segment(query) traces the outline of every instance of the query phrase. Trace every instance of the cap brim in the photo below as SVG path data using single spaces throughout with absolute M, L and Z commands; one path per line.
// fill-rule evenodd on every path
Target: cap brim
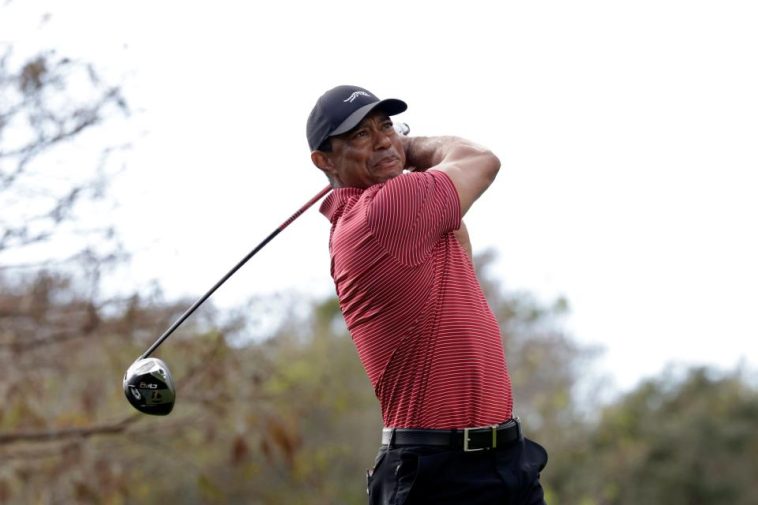
M 333 130 L 330 136 L 340 135 L 349 131 L 356 127 L 369 113 L 376 109 L 380 109 L 390 116 L 404 112 L 407 108 L 407 104 L 401 100 L 397 99 L 386 99 L 363 106 L 356 110 L 341 123 L 337 128 Z

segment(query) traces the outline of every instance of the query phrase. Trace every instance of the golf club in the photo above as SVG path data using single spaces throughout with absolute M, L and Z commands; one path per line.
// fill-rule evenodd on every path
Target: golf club
M 148 358 L 152 353 L 202 304 L 223 284 L 260 250 L 309 208 L 329 192 L 333 188 L 329 184 L 319 192 L 278 227 L 253 249 L 178 318 L 142 355 L 138 357 L 126 371 L 123 380 L 123 387 L 125 395 L 130 404 L 141 412 L 153 415 L 166 415 L 170 413 L 175 402 L 176 393 L 173 379 L 167 364 L 158 358 Z M 393 126 L 399 134 L 408 135 L 410 129 L 406 123 L 397 123 Z
M 165 363 L 157 358 L 140 358 L 133 363 L 125 373 L 123 386 L 125 394 L 129 402 L 140 412 L 153 415 L 168 415 L 173 408 L 175 400 L 175 388 L 172 376 Z

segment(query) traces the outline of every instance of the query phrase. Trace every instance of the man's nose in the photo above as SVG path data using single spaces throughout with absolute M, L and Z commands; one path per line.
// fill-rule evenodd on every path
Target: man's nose
M 380 150 L 389 148 L 392 144 L 391 145 L 390 135 L 386 132 L 380 130 L 380 131 L 375 132 L 374 136 L 375 140 L 374 141 L 375 149 Z

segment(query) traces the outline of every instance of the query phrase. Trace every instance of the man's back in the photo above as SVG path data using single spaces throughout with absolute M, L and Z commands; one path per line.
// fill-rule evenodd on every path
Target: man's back
M 393 427 L 450 428 L 497 424 L 511 417 L 512 406 L 511 391 L 498 325 L 480 289 L 470 261 L 453 234 L 461 222 L 458 194 L 448 176 L 438 171 L 403 175 L 364 190 L 352 188 L 337 189 L 324 203 L 322 210 L 333 224 L 331 239 L 332 271 L 344 316 L 364 366 L 380 401 L 385 425 Z

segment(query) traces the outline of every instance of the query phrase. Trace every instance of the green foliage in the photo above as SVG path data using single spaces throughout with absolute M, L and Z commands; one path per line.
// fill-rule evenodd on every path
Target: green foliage
M 739 373 L 719 374 L 707 369 L 697 368 L 688 371 L 684 377 L 678 378 L 671 374 L 645 382 L 617 403 L 606 408 L 596 430 L 588 440 L 587 453 L 594 455 L 583 470 L 586 488 L 582 491 L 593 498 L 596 503 L 623 504 L 651 503 L 680 504 L 756 504 L 758 465 L 754 457 L 758 452 L 758 433 L 755 428 L 758 417 L 758 393 Z

